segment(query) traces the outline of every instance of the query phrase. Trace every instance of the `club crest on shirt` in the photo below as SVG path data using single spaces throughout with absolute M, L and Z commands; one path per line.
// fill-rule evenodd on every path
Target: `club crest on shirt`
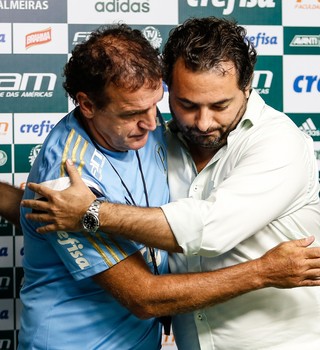
M 165 174 L 167 174 L 167 154 L 164 145 L 162 144 L 157 143 L 154 150 L 155 158 L 157 165 L 161 171 Z

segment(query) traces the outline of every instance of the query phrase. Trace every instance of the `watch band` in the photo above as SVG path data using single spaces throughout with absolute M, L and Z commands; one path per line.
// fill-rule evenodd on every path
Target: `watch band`
M 82 226 L 84 231 L 87 232 L 91 233 L 95 233 L 99 227 L 100 224 L 99 219 L 99 211 L 101 204 L 104 201 L 97 199 L 93 201 L 84 215 L 81 220 Z

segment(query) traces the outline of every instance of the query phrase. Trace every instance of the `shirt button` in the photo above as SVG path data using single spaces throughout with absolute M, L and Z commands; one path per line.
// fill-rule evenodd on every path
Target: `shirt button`
M 198 186 L 196 184 L 194 187 L 194 188 L 195 193 L 198 189 Z
M 201 320 L 202 322 L 203 318 L 202 314 L 197 314 L 197 318 L 200 322 Z

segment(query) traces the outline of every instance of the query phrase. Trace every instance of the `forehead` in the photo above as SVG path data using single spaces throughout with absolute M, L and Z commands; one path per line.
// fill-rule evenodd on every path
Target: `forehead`
M 123 87 L 119 87 L 111 83 L 106 89 L 106 96 L 108 96 L 109 102 L 108 106 L 113 106 L 114 108 L 126 110 L 141 110 L 149 108 L 152 105 L 160 101 L 162 97 L 163 93 L 162 81 L 159 79 L 159 84 L 157 88 L 152 88 L 147 84 L 145 84 L 140 88 L 138 90 L 132 91 Z
M 182 98 L 188 98 L 188 96 L 198 96 L 202 95 L 213 96 L 227 93 L 229 94 L 233 91 L 238 89 L 236 69 L 232 61 L 222 62 L 219 67 L 204 71 L 193 71 L 185 67 L 184 60 L 180 59 L 175 64 L 174 68 L 173 68 L 172 83 L 170 87 L 170 92 Z

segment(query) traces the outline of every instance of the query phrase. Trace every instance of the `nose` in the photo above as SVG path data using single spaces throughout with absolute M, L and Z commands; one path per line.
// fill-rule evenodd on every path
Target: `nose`
M 139 128 L 150 131 L 152 131 L 156 129 L 156 124 L 157 126 L 156 119 L 156 107 L 153 108 L 145 112 L 141 118 L 138 123 Z
M 197 127 L 200 131 L 205 132 L 211 127 L 213 119 L 212 111 L 211 111 L 207 108 L 200 108 L 198 112 L 195 121 L 195 123 Z

